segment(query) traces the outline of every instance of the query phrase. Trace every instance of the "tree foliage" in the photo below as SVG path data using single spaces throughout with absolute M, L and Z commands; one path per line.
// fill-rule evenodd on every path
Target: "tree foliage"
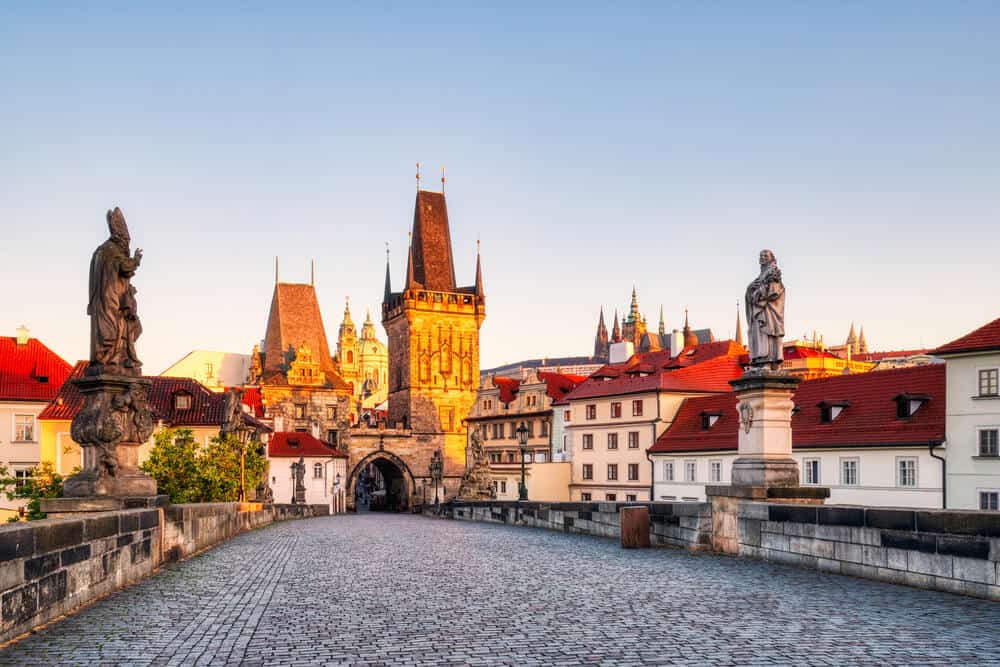
M 143 470 L 156 479 L 159 492 L 169 495 L 172 503 L 237 501 L 240 494 L 240 459 L 243 452 L 247 497 L 253 497 L 254 490 L 263 478 L 266 468 L 266 461 L 258 442 L 241 443 L 235 436 L 212 439 L 206 446 L 200 446 L 194 441 L 191 431 L 186 429 L 167 429 L 156 434 L 149 460 L 142 465 Z
M 28 520 L 46 519 L 46 514 L 40 510 L 40 501 L 45 498 L 56 498 L 62 496 L 63 477 L 55 472 L 55 467 L 51 462 L 45 461 L 35 468 L 29 469 L 29 478 L 20 480 L 10 474 L 6 467 L 0 466 L 0 489 L 9 500 L 22 499 L 27 499 L 24 517 Z M 13 517 L 8 521 L 19 521 L 17 517 Z

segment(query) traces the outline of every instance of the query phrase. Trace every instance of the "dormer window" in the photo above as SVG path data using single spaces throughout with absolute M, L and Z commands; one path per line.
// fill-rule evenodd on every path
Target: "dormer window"
M 701 426 L 702 430 L 707 430 L 714 426 L 715 424 L 721 416 L 721 412 L 710 412 L 704 411 L 700 413 L 701 415 Z
M 837 419 L 843 410 L 849 406 L 849 402 L 845 401 L 823 401 L 818 404 L 821 414 L 820 419 L 821 423 L 830 423 Z
M 190 394 L 184 393 L 178 393 L 174 395 L 174 410 L 187 410 L 191 408 L 192 398 Z
M 897 419 L 907 419 L 913 415 L 925 403 L 930 400 L 929 396 L 904 393 L 898 395 L 893 399 L 896 403 L 896 415 Z
M 297 438 L 289 438 L 287 442 L 289 447 L 289 448 L 296 449 L 299 447 L 299 439 Z

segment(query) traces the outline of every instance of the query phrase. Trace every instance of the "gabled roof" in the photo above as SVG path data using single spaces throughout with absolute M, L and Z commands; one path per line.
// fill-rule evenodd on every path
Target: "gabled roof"
M 149 403 L 155 419 L 164 421 L 169 427 L 221 426 L 225 416 L 226 394 L 222 392 L 212 392 L 193 379 L 159 376 L 147 377 L 151 381 Z M 57 395 L 39 415 L 39 420 L 72 420 L 83 406 L 84 397 L 74 383 L 66 381 L 62 386 Z M 174 397 L 179 393 L 191 396 L 190 408 L 176 410 Z M 82 377 L 88 365 L 88 361 L 78 361 L 72 370 L 71 378 Z M 252 415 L 244 414 L 247 423 L 260 428 L 267 428 Z M 244 392 L 244 403 L 247 396 L 249 389 Z
M 1000 317 L 977 329 L 930 352 L 937 355 L 996 350 L 1000 350 Z
M 873 352 L 860 353 L 852 355 L 852 359 L 856 361 L 872 362 L 876 362 L 888 359 L 905 358 L 918 355 L 929 355 L 932 351 L 928 348 L 904 350 L 896 350 Z
M 287 380 L 287 372 L 297 350 L 304 345 L 310 348 L 314 361 L 318 363 L 326 378 L 327 386 L 344 389 L 349 386 L 336 372 L 331 355 L 315 290 L 311 284 L 276 283 L 274 291 L 264 341 L 264 364 L 263 374 L 266 382 Z
M 831 377 L 801 382 L 793 398 L 798 410 L 792 415 L 793 448 L 924 445 L 931 441 L 942 442 L 945 436 L 945 371 L 943 363 L 867 373 Z M 657 440 L 650 452 L 685 452 L 737 450 L 739 418 L 735 393 L 729 393 L 712 396 L 688 398 L 684 402 L 670 427 Z M 908 418 L 898 420 L 896 399 L 901 393 L 927 397 L 927 402 Z M 821 422 L 821 404 L 839 400 L 849 404 L 833 422 Z M 702 413 L 722 413 L 710 429 L 702 429 Z
M 743 371 L 739 354 L 718 354 L 696 364 L 693 353 L 687 362 L 678 362 L 676 366 L 669 363 L 663 365 L 656 372 L 646 375 L 628 373 L 628 368 L 649 363 L 643 361 L 643 355 L 636 355 L 624 364 L 605 367 L 577 386 L 566 398 L 571 400 L 658 391 L 685 392 L 726 392 L 732 390 L 728 382 L 741 376 Z M 622 374 L 616 377 L 608 377 L 616 370 Z
M 456 292 L 456 283 L 445 194 L 419 190 L 416 196 L 412 237 L 412 273 L 414 281 L 427 290 L 445 292 Z
M 292 432 L 277 432 L 271 435 L 268 444 L 268 458 L 326 457 L 347 458 L 346 454 L 325 442 L 318 439 L 308 433 Z
M 25 401 L 46 402 L 53 399 L 72 370 L 69 364 L 35 338 L 29 338 L 25 344 L 19 346 L 16 337 L 0 337 L 0 400 L 9 401 Z
M 583 376 L 550 372 L 539 372 L 538 377 L 546 386 L 546 394 L 555 402 L 563 399 L 579 384 L 588 378 Z M 500 377 L 494 377 L 493 381 L 500 391 L 500 400 L 507 405 L 514 400 L 522 383 L 519 379 Z

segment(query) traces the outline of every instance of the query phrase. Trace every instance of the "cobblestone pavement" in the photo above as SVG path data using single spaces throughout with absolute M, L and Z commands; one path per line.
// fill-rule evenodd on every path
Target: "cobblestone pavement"
M 645 664 L 764 665 L 787 664 L 844 665 L 1000 664 L 1000 604 L 740 559 L 664 549 L 625 552 L 613 541 L 537 530 L 402 516 L 369 514 L 291 521 L 240 536 L 205 554 L 170 568 L 0 652 L 2 665 L 200 665 L 413 664 L 494 665 Z

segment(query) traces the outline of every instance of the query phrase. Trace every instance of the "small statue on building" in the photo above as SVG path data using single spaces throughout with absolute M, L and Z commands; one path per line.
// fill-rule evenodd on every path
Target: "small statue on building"
M 226 391 L 223 419 L 220 431 L 220 437 L 225 437 L 229 435 L 236 435 L 243 426 L 243 414 L 242 391 L 236 388 L 232 388 Z
M 782 280 L 782 276 L 774 255 L 769 249 L 760 251 L 759 260 L 761 270 L 759 276 L 752 281 L 747 288 L 745 297 L 750 365 L 757 371 L 768 370 L 777 371 L 782 365 L 783 355 L 785 289 Z
M 493 487 L 488 458 L 484 448 L 482 435 L 478 429 L 473 429 L 470 438 L 467 459 L 467 468 L 459 488 L 458 497 L 463 500 L 488 500 L 495 495 Z
M 305 470 L 304 458 L 300 457 L 299 461 L 291 464 L 294 481 L 294 488 L 292 502 L 294 504 L 305 504 L 305 495 L 306 491 L 304 482 Z

